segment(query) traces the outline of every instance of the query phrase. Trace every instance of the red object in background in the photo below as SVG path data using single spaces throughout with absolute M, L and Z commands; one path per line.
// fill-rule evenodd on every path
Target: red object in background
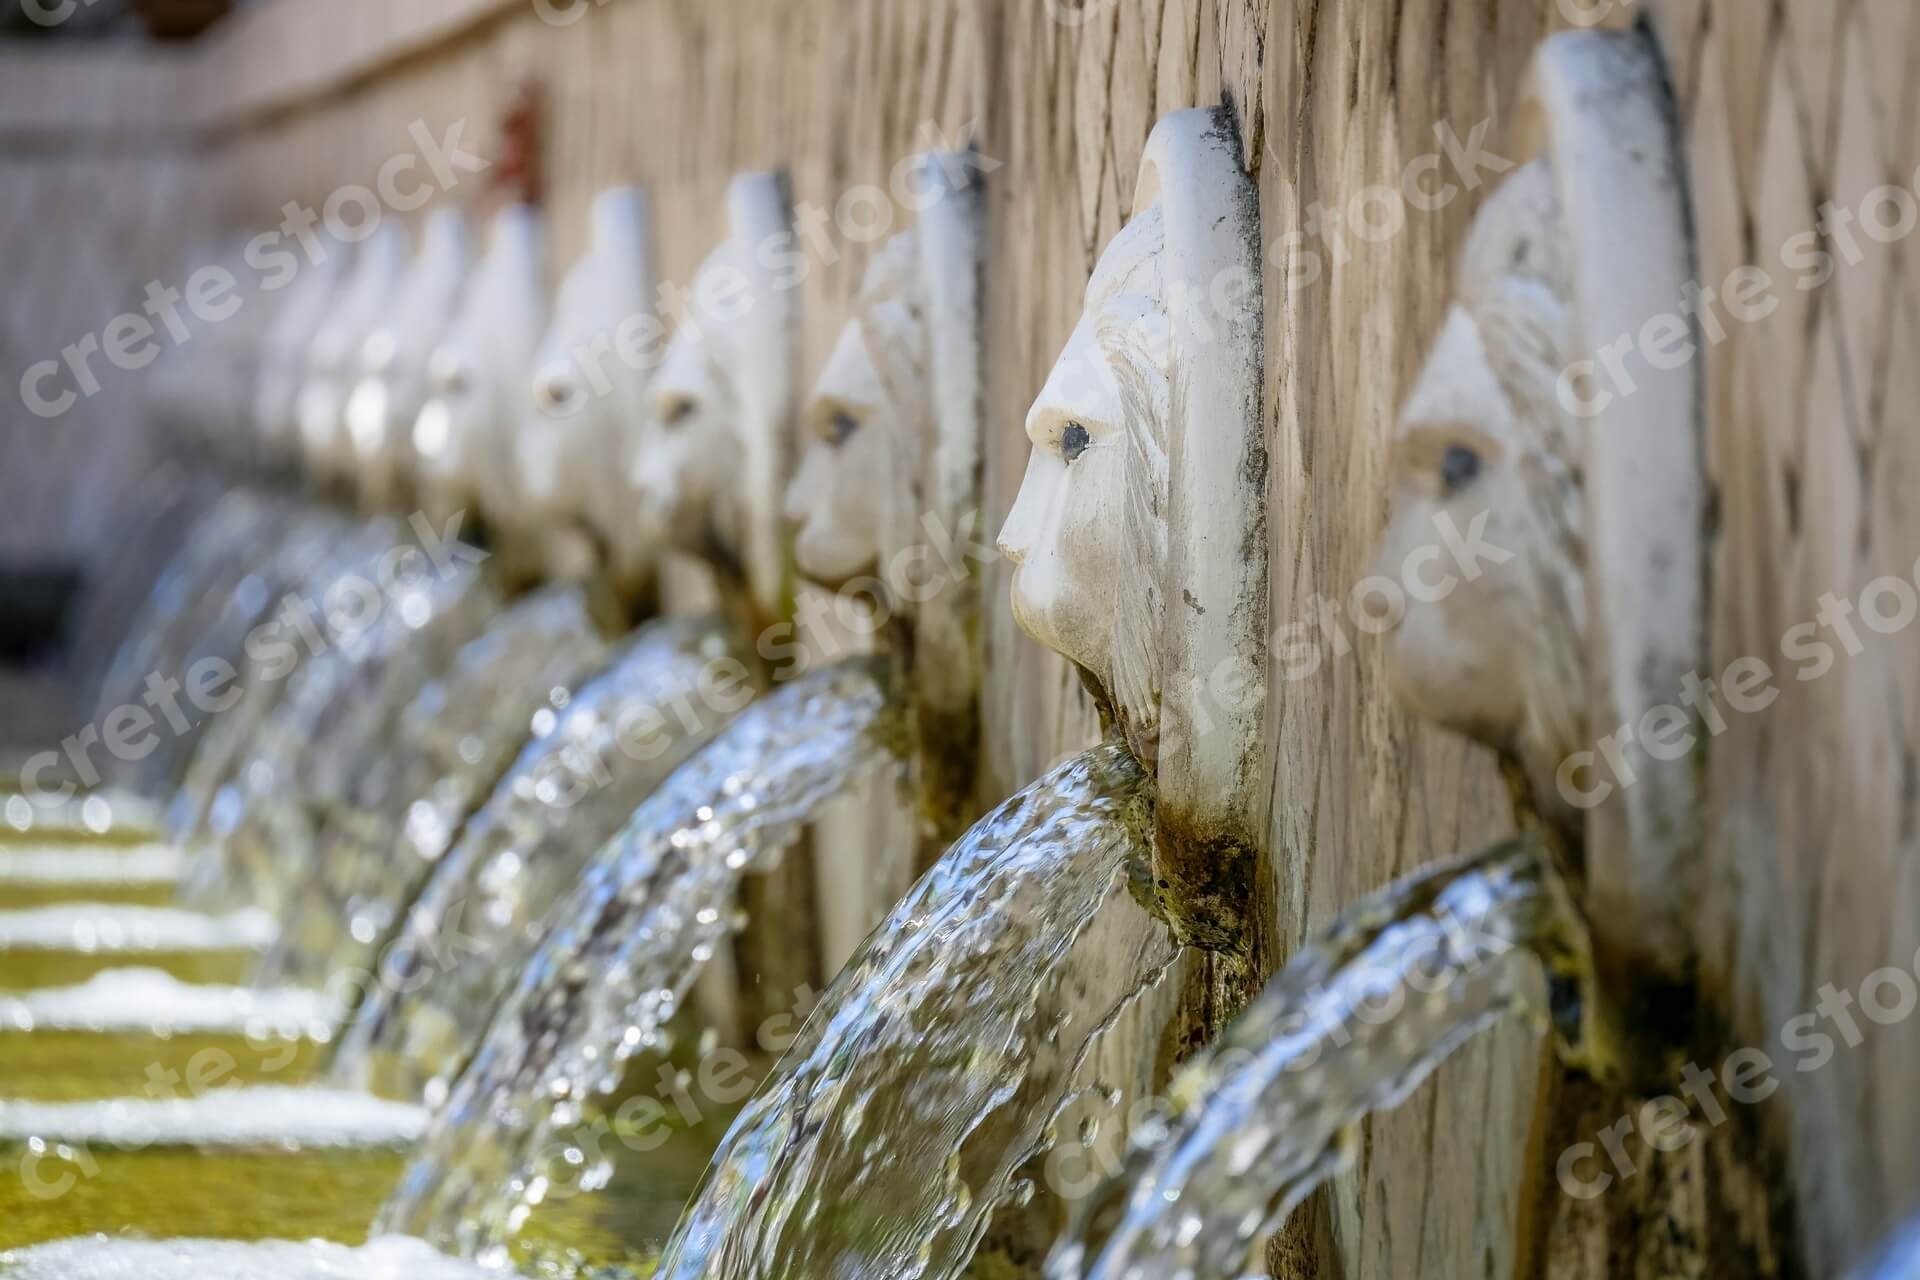
M 168 40 L 188 39 L 198 35 L 208 27 L 231 11 L 234 0 L 132 0 L 131 6 L 155 39 Z
M 520 204 L 539 205 L 543 197 L 544 110 L 542 88 L 537 82 L 530 80 L 522 84 L 513 103 L 500 120 L 500 156 L 490 184 Z

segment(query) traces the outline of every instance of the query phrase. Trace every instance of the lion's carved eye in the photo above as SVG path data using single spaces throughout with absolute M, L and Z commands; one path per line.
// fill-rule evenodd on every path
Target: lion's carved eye
M 579 389 L 573 381 L 561 374 L 547 378 L 541 385 L 540 396 L 543 408 L 556 412 L 566 412 L 579 396 Z
M 1469 447 L 1457 444 L 1448 446 L 1443 452 L 1440 462 L 1440 475 L 1444 491 L 1449 495 L 1455 494 L 1469 485 L 1478 477 L 1482 468 L 1481 454 Z
M 1090 445 L 1090 437 L 1086 428 L 1078 422 L 1068 424 L 1062 433 L 1060 445 L 1063 459 L 1070 464 L 1081 455 Z
M 836 447 L 845 444 L 858 429 L 860 424 L 857 418 L 844 410 L 833 413 L 828 425 L 828 441 Z

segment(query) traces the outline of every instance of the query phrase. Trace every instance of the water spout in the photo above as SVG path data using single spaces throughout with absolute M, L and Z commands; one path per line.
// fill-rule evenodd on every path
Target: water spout
M 831 1276 L 847 1280 L 932 1280 L 960 1275 L 998 1208 L 1032 1194 L 1017 1176 L 1068 1100 L 1077 1069 L 1113 1021 L 1172 965 L 1177 947 L 1132 899 L 1131 882 L 1144 866 L 1151 816 L 1145 777 L 1125 747 L 1110 744 L 1069 761 L 977 823 L 901 903 L 836 981 L 800 1042 L 730 1134 L 668 1250 L 659 1275 L 672 1280 L 745 1280 Z M 1116 925 L 1099 945 L 1099 963 L 1074 963 L 1075 953 L 1102 920 Z
M 458 649 L 477 635 L 500 604 L 488 580 L 470 565 L 453 565 L 447 574 L 401 587 L 381 608 L 371 627 L 351 628 L 299 663 L 279 703 L 258 727 L 247 755 L 210 809 L 215 838 L 198 848 L 184 898 L 194 907 L 246 902 L 280 913 L 313 861 L 319 819 L 346 794 L 351 774 L 369 746 L 378 740 L 415 690 L 445 669 Z
M 671 709 L 676 697 L 697 685 L 704 669 L 733 652 L 732 633 L 720 620 L 703 618 L 659 620 L 640 629 L 608 670 L 579 690 L 549 731 L 528 744 L 450 852 L 438 862 L 383 961 L 378 981 L 345 1037 L 331 1069 L 336 1083 L 398 1097 L 442 1100 L 486 1032 L 490 1014 L 514 983 L 550 925 L 554 909 L 577 880 L 589 857 L 611 839 L 660 782 L 727 722 L 719 714 L 700 717 L 691 727 Z M 658 725 L 655 735 L 636 734 L 637 725 Z
M 1849 1280 L 1920 1280 L 1920 1219 L 1904 1225 L 1865 1262 L 1849 1274 Z
M 506 1263 L 509 1243 L 553 1184 L 542 1158 L 558 1158 L 587 1189 L 604 1183 L 612 1169 L 570 1138 L 590 1101 L 619 1085 L 626 1062 L 657 1044 L 695 977 L 732 930 L 734 894 L 747 871 L 768 868 L 797 837 L 817 806 L 871 768 L 893 758 L 890 676 L 883 664 L 858 658 L 803 675 L 753 705 L 640 806 L 625 830 L 603 849 L 559 914 L 561 922 L 535 954 L 379 1221 L 377 1230 L 415 1235 L 483 1262 Z
M 348 804 L 337 810 L 322 836 L 321 849 L 300 890 L 292 896 L 279 943 L 256 976 L 257 986 L 322 985 L 335 973 L 364 969 L 398 924 L 398 917 L 458 835 L 471 810 L 490 789 L 533 729 L 556 723 L 582 673 L 601 665 L 608 650 L 595 629 L 584 590 L 564 585 L 533 593 L 493 620 L 484 634 L 463 649 L 446 677 L 426 686 L 401 715 L 391 748 L 373 754 L 360 771 Z
M 1174 1086 L 1175 1118 L 1134 1133 L 1125 1169 L 1090 1197 L 1047 1264 L 1047 1280 L 1227 1280 L 1258 1268 L 1253 1253 L 1310 1191 L 1351 1163 L 1358 1151 L 1358 1124 L 1369 1114 L 1398 1105 L 1458 1046 L 1515 1008 L 1551 1019 L 1576 1044 L 1583 1015 L 1578 996 L 1590 970 L 1585 928 L 1546 852 L 1529 838 L 1412 876 L 1358 903 L 1292 961 L 1218 1044 L 1188 1066 Z

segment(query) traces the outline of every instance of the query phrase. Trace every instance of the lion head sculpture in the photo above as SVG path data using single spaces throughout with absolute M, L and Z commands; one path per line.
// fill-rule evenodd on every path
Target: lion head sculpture
M 513 503 L 511 433 L 527 394 L 527 379 L 547 315 L 545 221 L 538 209 L 524 204 L 509 206 L 494 216 L 489 245 L 447 333 L 428 358 L 425 371 L 428 397 L 414 420 L 411 438 L 419 500 L 434 521 L 443 522 L 458 512 L 478 510 L 489 516 L 510 510 Z
M 308 347 L 306 369 L 296 408 L 303 462 L 309 479 L 327 489 L 352 484 L 356 460 L 344 418 L 345 405 L 359 371 L 359 360 L 366 339 L 387 314 L 406 269 L 412 238 L 401 222 L 390 218 L 380 223 L 361 246 L 347 278 L 341 286 L 325 321 L 320 325 Z
M 978 519 L 983 428 L 979 294 L 983 247 L 982 206 L 970 152 L 919 156 L 907 176 L 918 216 L 915 226 L 890 238 L 871 258 L 852 310 L 801 417 L 808 444 L 786 498 L 786 515 L 796 528 L 796 563 L 803 576 L 832 588 L 876 581 L 884 591 L 895 651 L 908 665 L 919 747 L 914 764 L 929 838 L 945 845 L 969 815 L 979 723 L 980 634 L 978 578 L 946 552 Z
M 573 577 L 590 568 L 598 553 L 593 535 L 610 544 L 618 533 L 620 460 L 646 408 L 644 397 L 650 373 L 642 361 L 617 358 L 612 349 L 632 324 L 651 318 L 655 287 L 651 219 L 643 189 L 622 186 L 601 192 L 592 203 L 590 247 L 567 274 L 558 294 L 552 323 L 533 358 L 531 392 L 515 403 L 514 467 L 516 500 L 504 520 L 552 572 Z
M 465 214 L 453 207 L 436 208 L 426 219 L 419 252 L 395 289 L 390 306 L 366 334 L 356 360 L 358 379 L 343 408 L 347 439 L 355 460 L 356 484 L 364 505 L 377 511 L 406 502 L 415 484 L 411 429 L 429 394 L 428 363 L 452 322 L 471 267 L 470 239 Z
M 648 405 L 626 469 L 640 526 L 667 545 L 699 555 L 744 585 L 754 606 L 768 617 L 784 612 L 789 592 L 781 517 L 781 488 L 788 474 L 795 390 L 797 282 L 781 271 L 792 237 L 785 184 L 777 175 L 761 174 L 735 178 L 728 191 L 729 236 L 698 269 L 690 292 L 693 303 L 681 316 L 647 394 Z
M 1570 254 L 1553 174 L 1547 161 L 1536 160 L 1514 171 L 1479 211 L 1461 256 L 1455 302 L 1403 410 L 1392 454 L 1393 512 L 1375 567 L 1384 577 L 1409 580 L 1407 612 L 1386 640 L 1392 686 L 1411 710 L 1505 751 L 1521 765 L 1543 810 L 1567 821 L 1553 782 L 1560 763 L 1588 738 L 1582 460 L 1585 425 L 1562 405 L 1555 389 L 1561 372 L 1573 359 Z M 1453 549 L 1469 537 L 1492 549 L 1472 567 L 1455 563 Z
M 1143 152 L 1132 216 L 1103 251 L 1086 288 L 1084 312 L 1025 420 L 1031 460 L 999 543 L 1015 566 L 1011 608 L 1024 630 L 1074 663 L 1157 785 L 1152 892 L 1181 939 L 1212 951 L 1246 954 L 1265 925 L 1263 853 L 1272 788 L 1265 761 L 1268 627 L 1267 470 L 1258 207 L 1229 110 L 1172 111 L 1157 124 Z
M 1165 232 L 1158 206 L 1140 212 L 1110 242 L 1087 285 L 1084 313 L 1025 420 L 1032 453 L 1019 495 L 1000 535 L 1000 546 L 1016 567 L 1012 590 L 1014 616 L 1029 634 L 1073 661 L 1096 682 L 1136 744 L 1158 736 L 1169 476 L 1167 441 L 1171 404 L 1167 310 L 1160 267 Z

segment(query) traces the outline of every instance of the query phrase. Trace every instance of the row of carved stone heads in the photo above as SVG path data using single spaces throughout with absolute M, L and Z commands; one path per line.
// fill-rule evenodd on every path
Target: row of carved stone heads
M 800 395 L 792 201 L 777 174 L 742 175 L 727 191 L 724 237 L 683 291 L 659 288 L 645 193 L 610 189 L 592 203 L 589 248 L 548 297 L 542 212 L 520 204 L 496 214 L 478 260 L 459 211 L 431 212 L 413 249 L 396 220 L 298 272 L 272 300 L 271 320 L 216 333 L 155 401 L 168 423 L 369 505 L 473 512 L 543 574 L 578 574 L 602 563 L 641 576 L 663 548 L 687 549 L 731 568 L 764 617 L 782 612 L 791 546 L 803 576 L 830 585 L 877 573 L 901 610 L 967 610 L 901 591 L 895 574 L 937 528 L 953 532 L 976 510 L 983 449 L 980 278 L 994 269 L 979 213 L 983 174 L 962 155 L 920 160 L 914 226 L 874 250 L 848 322 L 810 395 Z M 1700 659 L 1702 468 L 1695 373 L 1635 362 L 1633 396 L 1598 394 L 1575 377 L 1602 346 L 1672 309 L 1693 266 L 1686 200 L 1658 54 L 1641 34 L 1576 33 L 1542 45 L 1522 112 L 1521 163 L 1487 196 L 1458 258 L 1457 297 L 1407 403 L 1393 448 L 1394 506 L 1377 569 L 1405 610 L 1386 639 L 1399 695 L 1419 712 L 1492 743 L 1518 762 L 1544 814 L 1584 849 L 1588 903 L 1616 960 L 1677 975 L 1689 965 L 1685 886 L 1695 834 L 1694 768 L 1628 743 L 1621 761 L 1637 778 L 1590 807 L 1598 774 L 1567 769 L 1599 726 L 1637 723 Z M 1287 619 L 1269 617 L 1267 543 L 1287 494 L 1268 490 L 1267 437 L 1289 427 L 1267 411 L 1262 228 L 1229 111 L 1191 110 L 1165 116 L 1145 149 L 1131 216 L 1094 268 L 1083 314 L 1026 420 L 1032 461 L 999 543 L 1015 566 L 1013 610 L 1024 629 L 1083 668 L 1119 728 L 1159 773 L 1161 823 L 1197 832 L 1209 850 L 1264 842 L 1266 674 Z M 1159 872 L 1190 941 L 1231 939 L 1240 879 L 1169 847 Z M 944 635 L 978 636 L 969 618 L 948 616 Z M 668 293 L 690 300 L 670 317 L 656 309 Z

